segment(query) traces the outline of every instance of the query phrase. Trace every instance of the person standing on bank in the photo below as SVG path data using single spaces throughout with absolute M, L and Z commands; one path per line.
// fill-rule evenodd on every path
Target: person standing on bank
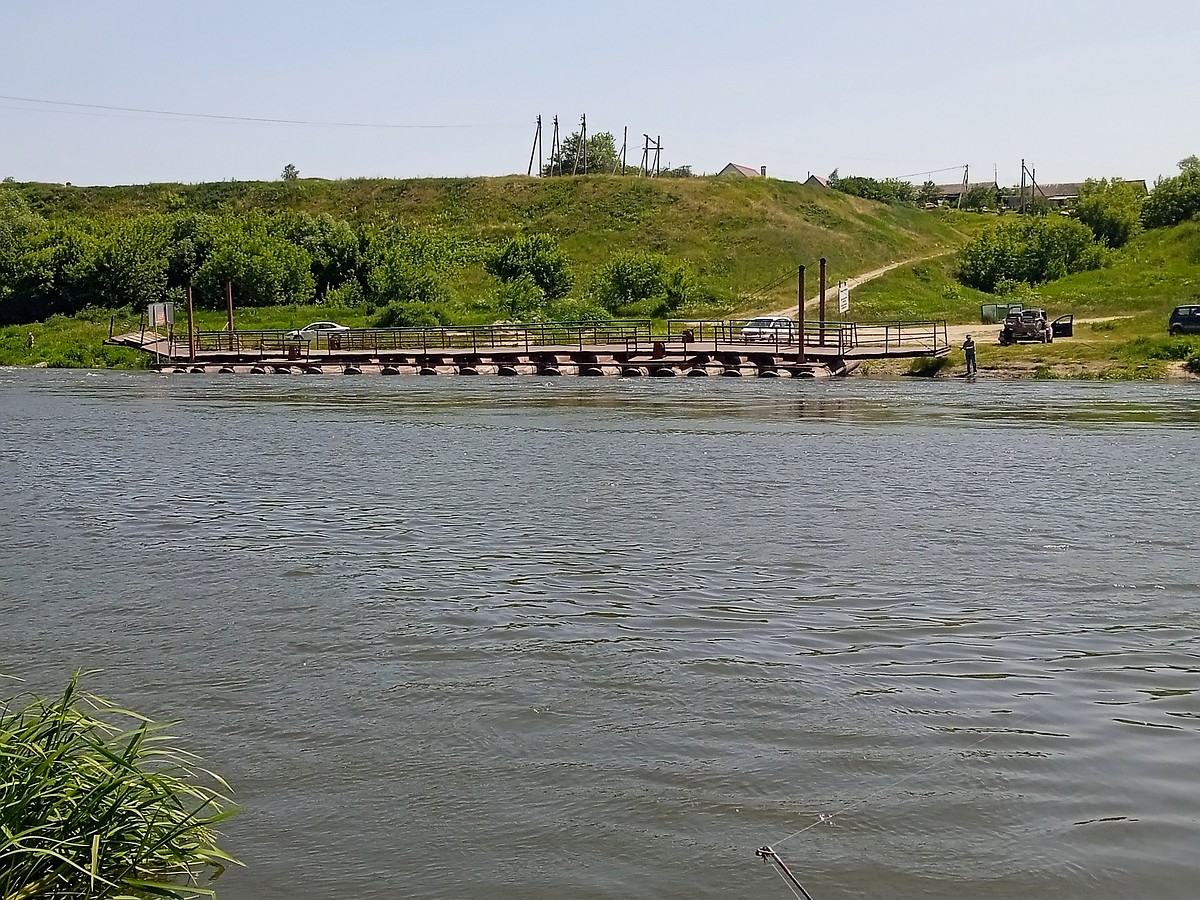
M 975 344 L 971 336 L 967 335 L 962 347 L 966 358 L 966 373 L 968 376 L 977 374 L 976 351 Z

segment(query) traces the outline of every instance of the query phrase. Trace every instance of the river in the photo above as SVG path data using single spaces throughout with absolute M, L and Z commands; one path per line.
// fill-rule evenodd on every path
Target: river
M 0 670 L 47 694 L 83 666 L 91 689 L 157 718 L 180 719 L 179 738 L 231 782 L 244 811 L 225 826 L 225 846 L 246 863 L 216 882 L 223 900 L 327 900 L 334 897 L 510 898 L 790 898 L 789 888 L 753 851 L 772 844 L 814 898 L 1194 898 L 1200 829 L 1200 532 L 1197 521 L 1199 389 L 1191 385 L 941 381 L 665 379 L 269 378 L 0 370 Z

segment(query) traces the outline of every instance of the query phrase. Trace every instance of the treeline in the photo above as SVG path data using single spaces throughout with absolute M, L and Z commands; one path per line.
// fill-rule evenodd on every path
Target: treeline
M 1023 285 L 1036 285 L 1077 272 L 1102 267 L 1109 252 L 1123 246 L 1141 230 L 1173 226 L 1200 217 L 1200 158 L 1192 155 L 1179 163 L 1180 175 L 1159 180 L 1147 195 L 1138 184 L 1118 179 L 1088 179 L 1081 189 L 1078 205 L 1066 216 L 1047 215 L 1049 209 L 1034 207 L 1035 214 L 997 223 L 986 229 L 964 247 L 959 256 L 958 277 L 964 284 L 990 292 L 1008 294 Z
M 189 283 L 197 306 L 222 306 L 227 282 L 232 282 L 238 306 L 321 303 L 337 306 L 371 305 L 381 325 L 393 326 L 449 323 L 455 318 L 455 302 L 467 300 L 508 318 L 600 318 L 615 315 L 667 315 L 704 293 L 689 265 L 656 253 L 619 252 L 582 284 L 571 261 L 549 234 L 521 235 L 491 242 L 437 225 L 417 225 L 390 219 L 353 224 L 330 215 L 289 211 L 210 214 L 192 211 L 131 216 L 73 216 L 49 221 L 33 212 L 17 191 L 0 189 L 0 324 L 24 323 L 90 308 L 138 307 L 164 300 L 182 301 Z M 483 286 L 467 270 L 485 273 Z

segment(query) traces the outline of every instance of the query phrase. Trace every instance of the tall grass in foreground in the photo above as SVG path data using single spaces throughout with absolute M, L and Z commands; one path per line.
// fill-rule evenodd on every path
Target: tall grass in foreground
M 197 766 L 197 757 L 175 746 L 163 726 L 81 690 L 76 673 L 60 698 L 49 700 L 24 696 L 0 702 L 0 900 L 133 898 L 214 896 L 212 889 L 201 887 L 201 878 L 215 878 L 236 861 L 218 848 L 213 826 L 233 813 L 225 781 Z

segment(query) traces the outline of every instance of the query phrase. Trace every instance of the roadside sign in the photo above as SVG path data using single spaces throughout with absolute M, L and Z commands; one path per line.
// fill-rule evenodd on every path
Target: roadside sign
M 174 322 L 174 302 L 162 302 L 160 303 L 153 303 L 148 305 L 148 317 L 149 327 L 173 326 Z
M 838 310 L 839 314 L 846 314 L 849 310 L 849 303 L 850 295 L 848 282 L 844 280 L 839 282 L 838 287 Z

